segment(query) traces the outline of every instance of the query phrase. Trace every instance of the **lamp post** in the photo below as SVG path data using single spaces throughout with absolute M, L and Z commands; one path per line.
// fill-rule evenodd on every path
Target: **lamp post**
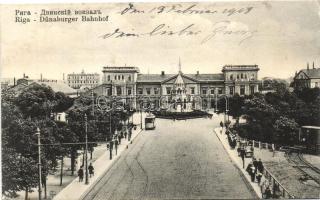
M 86 113 L 84 117 L 85 119 L 85 184 L 89 184 L 88 175 L 88 157 L 87 153 L 88 149 L 88 143 L 87 128 L 87 117 Z
M 40 134 L 40 130 L 37 126 L 36 133 L 36 134 L 38 138 L 38 168 L 39 178 L 39 182 L 38 199 L 41 200 L 41 193 L 42 181 L 41 162 L 41 145 Z
M 142 126 L 142 110 L 140 110 L 140 125 L 141 131 L 143 127 Z
M 226 96 L 224 96 L 225 100 L 225 111 L 224 120 L 226 125 L 226 116 L 229 110 L 227 109 L 229 109 L 228 102 L 228 97 Z M 229 120 L 229 115 L 228 117 L 228 122 Z

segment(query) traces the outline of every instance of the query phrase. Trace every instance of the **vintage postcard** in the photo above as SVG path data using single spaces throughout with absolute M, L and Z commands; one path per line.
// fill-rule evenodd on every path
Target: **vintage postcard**
M 1 120 L 1 163 L 2 199 L 102 200 L 107 199 L 251 199 L 278 198 L 307 199 L 320 198 L 320 0 L 304 1 L 250 1 L 156 2 L 54 3 L 2 4 L 0 12 Z

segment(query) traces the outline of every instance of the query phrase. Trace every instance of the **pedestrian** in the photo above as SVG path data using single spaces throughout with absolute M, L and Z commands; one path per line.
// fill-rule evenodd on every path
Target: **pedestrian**
M 132 133 L 132 128 L 129 129 L 128 137 L 128 141 L 132 140 L 131 139 Z
M 243 148 L 240 149 L 240 154 L 243 164 L 243 169 L 245 165 L 245 149 Z
M 83 172 L 82 165 L 78 171 L 79 182 L 82 182 L 83 180 L 83 174 L 84 176 Z
M 109 147 L 110 153 L 110 160 L 112 160 L 112 152 L 114 143 L 112 139 L 110 142 L 110 149 Z
M 258 172 L 256 176 L 257 181 L 260 186 L 261 179 L 262 177 L 262 173 L 260 172 Z
M 118 135 L 119 146 L 121 144 L 122 132 Z
M 255 170 L 254 174 L 257 174 L 258 165 L 258 161 L 256 160 L 257 159 L 253 157 L 253 165 L 255 168 Z
M 127 129 L 124 133 L 125 140 L 127 137 Z
M 220 123 L 221 129 L 223 129 L 224 124 L 223 124 L 222 120 Z
M 92 163 L 90 163 L 90 165 L 88 167 L 90 177 L 94 176 L 94 166 L 93 168 Z
M 246 170 L 249 175 L 251 174 L 251 167 L 253 166 L 252 162 L 250 162 L 247 167 Z
M 257 167 L 259 172 L 263 173 L 264 167 L 260 157 L 259 160 L 257 163 Z
M 252 164 L 250 171 L 251 182 L 255 182 L 255 168 Z
M 265 191 L 265 197 L 266 199 L 270 199 L 272 196 L 272 194 L 269 186 L 268 186 Z

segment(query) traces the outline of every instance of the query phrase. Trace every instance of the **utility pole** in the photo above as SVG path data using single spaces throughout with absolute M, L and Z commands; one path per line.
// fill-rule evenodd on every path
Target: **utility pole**
M 215 94 L 215 112 L 218 112 L 217 105 L 217 96 L 219 95 Z
M 142 110 L 140 110 L 140 125 L 141 131 L 143 127 L 142 126 Z
M 91 89 L 92 105 L 92 111 L 94 117 L 94 96 L 93 89 Z
M 84 118 L 85 116 L 85 184 L 89 184 L 88 175 L 88 158 L 87 154 L 88 148 L 88 140 L 87 131 L 88 133 L 87 128 L 87 115 L 85 114 Z
M 39 173 L 38 171 L 39 175 L 39 182 L 38 199 L 41 200 L 41 193 L 42 181 L 41 162 L 41 145 L 40 134 L 40 130 L 37 126 L 36 134 L 38 138 L 38 167 Z

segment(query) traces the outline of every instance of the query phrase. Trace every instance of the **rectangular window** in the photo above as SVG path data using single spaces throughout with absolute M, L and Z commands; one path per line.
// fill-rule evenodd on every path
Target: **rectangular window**
M 151 93 L 151 88 L 146 88 L 146 92 L 149 96 Z
M 137 91 L 139 95 L 142 95 L 143 93 L 143 89 L 142 88 L 138 88 Z
M 243 86 L 240 86 L 240 95 L 244 95 L 245 93 L 245 86 L 241 85 Z
M 255 87 L 256 86 L 252 85 L 250 87 L 250 93 L 251 95 L 255 93 Z
M 166 93 L 169 94 L 171 94 L 171 88 L 169 87 L 166 88 Z
M 206 95 L 207 93 L 207 89 L 205 88 L 202 89 L 202 94 Z
M 215 93 L 215 89 L 213 88 L 211 88 L 210 92 L 213 96 Z
M 154 94 L 157 94 L 155 95 L 159 94 L 159 88 L 154 88 Z
M 222 94 L 223 92 L 222 88 L 219 88 L 218 90 L 218 94 Z
M 191 87 L 191 94 L 195 94 L 195 88 L 193 87 Z
M 230 85 L 229 90 L 230 95 L 233 95 L 234 93 L 234 88 L 235 87 L 231 86 Z
M 131 95 L 132 93 L 132 92 L 131 88 L 128 88 L 127 91 L 127 95 Z
M 315 82 L 315 87 L 318 87 L 318 82 Z
M 116 89 L 117 96 L 120 96 L 122 93 L 122 88 L 119 86 L 117 86 Z

